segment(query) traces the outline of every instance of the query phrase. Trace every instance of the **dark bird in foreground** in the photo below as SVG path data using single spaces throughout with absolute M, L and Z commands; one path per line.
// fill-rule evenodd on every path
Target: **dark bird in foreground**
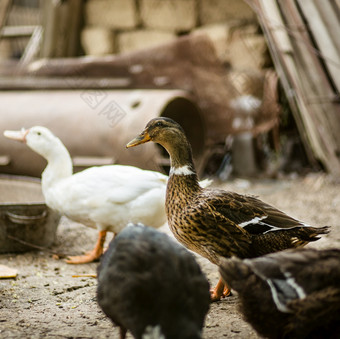
M 292 339 L 315 338 L 339 338 L 340 332 L 340 249 L 331 249 L 318 251 L 313 249 L 302 249 L 298 250 L 290 250 L 268 255 L 258 258 L 241 260 L 237 258 L 227 259 L 221 259 L 220 272 L 223 278 L 227 280 L 231 287 L 238 292 L 241 311 L 258 333 L 269 338 L 288 338 Z
M 316 228 L 305 224 L 254 197 L 216 189 L 204 189 L 198 185 L 198 179 L 193 163 L 191 147 L 181 126 L 170 118 L 155 118 L 148 123 L 143 132 L 129 143 L 127 147 L 135 146 L 150 141 L 160 144 L 166 149 L 170 156 L 171 166 L 166 194 L 166 210 L 169 227 L 178 241 L 191 250 L 207 258 L 214 264 L 218 265 L 221 257 L 227 257 L 251 258 L 290 248 L 295 248 L 303 246 L 309 242 L 319 239 L 318 235 L 328 233 L 328 227 Z M 211 295 L 212 300 L 218 300 L 223 296 L 229 295 L 230 291 L 226 283 L 221 278 Z
M 135 338 L 193 339 L 200 338 L 205 316 L 209 309 L 210 299 L 209 284 L 192 254 L 165 234 L 148 227 L 140 225 L 133 225 L 125 228 L 110 244 L 98 268 L 98 280 L 97 301 L 104 312 L 120 329 L 120 338 L 125 338 L 128 329 Z

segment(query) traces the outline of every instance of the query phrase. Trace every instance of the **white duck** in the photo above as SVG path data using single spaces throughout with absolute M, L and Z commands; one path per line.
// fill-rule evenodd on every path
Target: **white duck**
M 136 223 L 140 222 L 155 228 L 162 226 L 166 222 L 165 205 L 165 198 L 166 186 L 168 177 L 158 172 L 143 170 L 133 166 L 115 165 L 92 167 L 77 173 L 73 174 L 72 160 L 68 151 L 61 141 L 46 127 L 36 126 L 26 130 L 4 132 L 5 137 L 24 142 L 34 151 L 44 157 L 47 161 L 47 165 L 42 174 L 41 182 L 43 194 L 47 205 L 70 219 L 99 230 L 99 237 L 93 250 L 85 255 L 69 257 L 67 263 L 76 264 L 91 262 L 99 258 L 102 254 L 107 231 L 117 234 L 129 223 Z M 209 180 L 203 185 L 209 185 Z

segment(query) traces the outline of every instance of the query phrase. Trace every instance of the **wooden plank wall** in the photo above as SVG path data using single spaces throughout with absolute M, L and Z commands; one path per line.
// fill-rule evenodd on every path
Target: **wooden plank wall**
M 340 24 L 339 6 L 334 0 L 288 0 L 284 1 L 274 0 L 255 0 L 252 7 L 256 12 L 266 38 L 274 63 L 299 129 L 308 157 L 312 160 L 321 162 L 327 171 L 336 177 L 340 177 L 340 98 L 339 94 L 340 84 L 340 42 L 339 38 Z

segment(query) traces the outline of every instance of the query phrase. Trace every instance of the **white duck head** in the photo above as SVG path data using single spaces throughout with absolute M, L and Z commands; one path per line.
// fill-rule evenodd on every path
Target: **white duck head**
M 19 131 L 11 131 L 7 130 L 4 132 L 4 136 L 11 139 L 23 142 L 34 151 L 39 154 L 47 160 L 48 164 L 44 172 L 43 177 L 58 179 L 72 175 L 73 170 L 71 157 L 68 151 L 59 138 L 56 137 L 48 128 L 40 126 L 35 126 L 27 130 L 23 129 Z
M 52 160 L 54 156 L 59 156 L 66 153 L 69 155 L 68 151 L 62 143 L 48 128 L 40 126 L 35 126 L 27 130 L 23 129 L 19 131 L 5 131 L 4 136 L 11 139 L 23 142 L 34 151 L 44 157 L 47 161 Z

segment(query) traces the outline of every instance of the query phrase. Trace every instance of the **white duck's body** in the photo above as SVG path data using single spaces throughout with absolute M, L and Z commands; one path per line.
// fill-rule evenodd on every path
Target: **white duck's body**
M 90 227 L 108 231 L 118 233 L 129 223 L 141 222 L 156 228 L 161 226 L 167 221 L 164 208 L 167 177 L 159 173 L 140 169 L 135 167 L 119 165 L 111 166 L 91 167 L 81 172 L 50 182 L 46 180 L 50 175 L 49 171 L 45 170 L 42 176 L 42 188 L 46 203 L 51 208 L 58 211 L 69 218 Z
M 113 165 L 93 167 L 74 174 L 71 157 L 64 144 L 45 127 L 35 126 L 28 130 L 16 131 L 8 131 L 4 133 L 6 137 L 24 142 L 33 150 L 45 158 L 48 163 L 42 174 L 42 192 L 48 206 L 75 221 L 99 230 L 99 237 L 94 250 L 87 256 L 70 257 L 69 263 L 81 263 L 93 261 L 101 255 L 103 250 L 103 245 L 107 231 L 117 234 L 129 223 L 142 223 L 156 228 L 161 226 L 166 222 L 165 203 L 165 194 L 168 177 L 158 172 L 143 170 L 133 166 Z

